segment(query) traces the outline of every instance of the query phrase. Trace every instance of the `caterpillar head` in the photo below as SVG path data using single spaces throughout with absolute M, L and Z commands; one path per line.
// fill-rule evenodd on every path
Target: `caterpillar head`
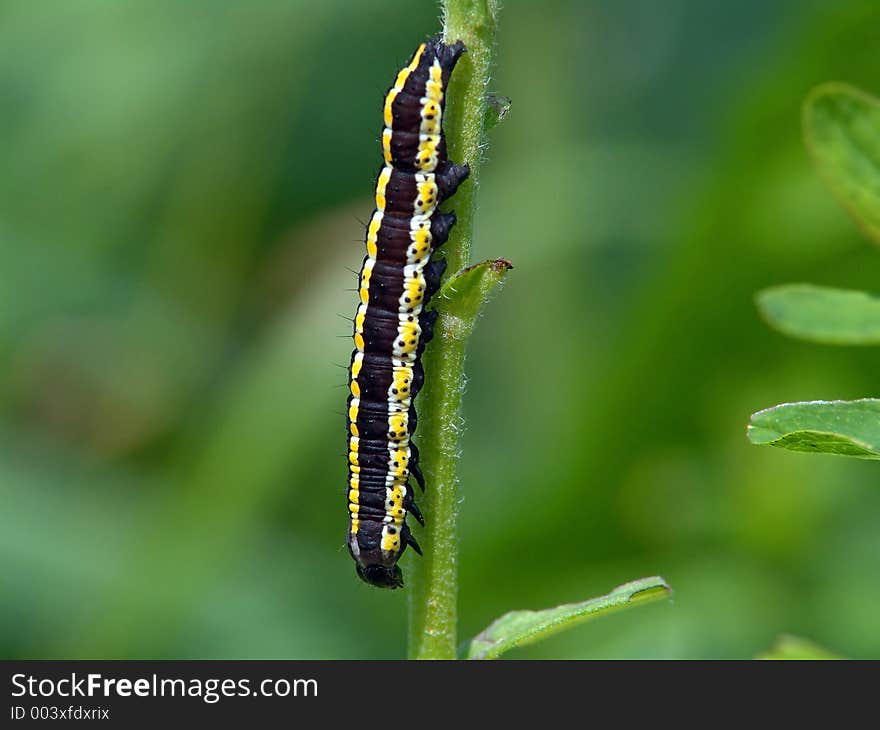
M 356 566 L 357 575 L 364 581 L 369 584 L 376 587 L 394 589 L 404 586 L 401 568 L 396 565 L 389 567 L 373 564 L 374 565 L 363 566 L 358 563 Z

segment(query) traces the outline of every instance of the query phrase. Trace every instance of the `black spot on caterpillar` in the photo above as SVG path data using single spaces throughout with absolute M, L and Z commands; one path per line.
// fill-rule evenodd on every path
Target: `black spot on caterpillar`
M 366 229 L 366 254 L 360 272 L 359 303 L 354 322 L 354 350 L 349 369 L 350 394 L 348 399 L 349 523 L 348 546 L 359 576 L 371 585 L 393 589 L 404 585 L 398 561 L 408 545 L 421 555 L 421 551 L 406 522 L 407 512 L 423 525 L 423 518 L 414 501 L 409 481 L 410 474 L 424 490 L 417 447 L 411 441 L 417 422 L 414 401 L 425 380 L 420 356 L 432 335 L 437 312 L 425 310 L 445 270 L 445 261 L 429 261 L 432 252 L 446 241 L 456 219 L 454 213 L 439 213 L 437 205 L 452 195 L 469 174 L 469 166 L 454 164 L 447 159 L 442 122 L 445 92 L 451 74 L 465 47 L 460 41 L 447 46 L 438 36 L 418 46 L 409 64 L 399 72 L 384 101 L 382 145 L 384 162 L 376 180 L 376 208 Z

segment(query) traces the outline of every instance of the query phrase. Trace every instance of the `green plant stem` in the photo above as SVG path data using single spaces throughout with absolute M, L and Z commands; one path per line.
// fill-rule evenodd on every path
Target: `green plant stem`
M 459 439 L 462 430 L 461 407 L 464 384 L 465 345 L 469 328 L 459 327 L 459 318 L 444 314 L 443 302 L 437 302 L 441 315 L 435 327 L 435 337 L 425 361 L 426 383 L 420 398 L 419 441 L 421 445 L 421 464 L 429 487 L 422 500 L 427 528 L 419 535 L 425 557 L 409 563 L 409 657 L 419 659 L 455 659 L 457 650 L 457 519 Z M 470 176 L 455 195 L 455 206 L 458 222 L 444 249 L 450 272 L 465 268 L 469 260 L 475 208 L 475 195 L 479 176 L 486 115 L 486 90 L 493 58 L 497 11 L 496 0 L 443 0 L 445 41 L 463 40 L 468 51 L 459 62 L 449 88 L 444 125 L 449 155 L 452 160 L 470 164 Z
M 462 40 L 468 49 L 459 62 L 454 73 L 447 97 L 447 108 L 443 119 L 449 157 L 456 162 L 467 162 L 470 166 L 470 177 L 457 192 L 453 203 L 459 220 L 445 249 L 449 272 L 455 272 L 468 266 L 472 241 L 475 201 L 481 168 L 487 113 L 487 89 L 494 58 L 495 35 L 497 26 L 497 0 L 443 0 L 444 22 L 444 40 L 449 43 Z
M 457 535 L 456 531 L 458 492 L 457 470 L 461 404 L 463 386 L 459 376 L 463 373 L 465 344 L 463 340 L 444 339 L 443 360 L 435 358 L 422 395 L 424 402 L 430 402 L 430 408 L 421 408 L 420 425 L 424 471 L 429 488 L 423 498 L 426 526 L 419 538 L 424 550 L 423 558 L 412 561 L 408 579 L 410 593 L 409 658 L 424 659 L 454 659 L 457 651 Z

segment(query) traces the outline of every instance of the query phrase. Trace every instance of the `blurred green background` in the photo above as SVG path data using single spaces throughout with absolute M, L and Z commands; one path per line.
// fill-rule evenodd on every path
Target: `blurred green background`
M 406 593 L 374 591 L 358 581 L 346 551 L 344 385 L 353 287 L 379 154 L 382 94 L 416 43 L 440 27 L 434 2 L 244 0 L 12 2 L 0 3 L 0 655 L 9 658 L 398 658 L 405 654 Z M 588 598 L 632 578 L 660 573 L 675 587 L 675 599 L 586 625 L 511 657 L 752 657 L 783 632 L 797 633 L 850 657 L 880 656 L 880 473 L 874 464 L 750 447 L 744 434 L 750 412 L 781 401 L 877 395 L 880 351 L 807 345 L 774 334 L 757 318 L 752 295 L 759 287 L 797 280 L 850 288 L 878 288 L 880 258 L 823 188 L 800 142 L 799 108 L 813 84 L 839 78 L 880 93 L 879 8 L 868 0 L 663 0 L 504 0 L 494 90 L 514 99 L 511 114 L 492 134 L 480 195 L 475 257 L 509 257 L 517 267 L 478 328 L 470 351 L 461 504 L 461 636 L 467 639 L 504 611 Z

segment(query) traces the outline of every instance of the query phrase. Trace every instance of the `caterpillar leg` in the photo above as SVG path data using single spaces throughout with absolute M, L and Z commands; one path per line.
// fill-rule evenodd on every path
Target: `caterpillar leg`
M 435 178 L 438 189 L 440 200 L 446 200 L 454 194 L 462 182 L 469 176 L 470 171 L 469 164 L 457 165 L 448 161 L 445 161 L 439 165 L 435 172 Z
M 419 326 L 421 330 L 421 343 L 426 344 L 432 340 L 434 335 L 434 326 L 439 316 L 439 312 L 435 310 L 423 311 L 419 316 Z
M 415 502 L 411 492 L 408 492 L 403 503 L 404 508 L 423 526 L 425 524 L 423 516 Z
M 406 545 L 410 546 L 419 556 L 423 555 L 422 550 L 418 543 L 412 534 L 408 526 L 404 525 L 401 535 Z
M 433 216 L 431 224 L 432 246 L 436 248 L 443 245 L 448 239 L 451 230 L 457 221 L 457 217 L 453 211 L 448 213 L 437 213 Z
M 422 388 L 424 383 L 424 369 L 421 360 L 418 360 L 413 367 L 413 374 L 411 388 L 411 396 L 414 400 Z
M 438 260 L 429 262 L 424 268 L 424 276 L 426 283 L 426 299 L 431 297 L 439 289 L 442 276 L 446 270 L 447 266 L 447 262 L 444 258 Z
M 409 445 L 411 454 L 410 458 L 409 467 L 410 474 L 413 476 L 421 490 L 425 492 L 425 481 L 423 473 L 419 465 L 419 452 L 415 444 L 410 441 Z
M 408 427 L 408 431 L 411 438 L 415 432 L 417 427 L 418 417 L 414 405 L 411 405 L 408 411 L 407 421 Z
M 438 188 L 439 195 L 441 200 L 446 200 L 454 194 L 462 182 L 468 178 L 470 171 L 469 164 L 459 165 L 455 164 L 447 160 L 440 164 L 435 172 L 435 178 Z

